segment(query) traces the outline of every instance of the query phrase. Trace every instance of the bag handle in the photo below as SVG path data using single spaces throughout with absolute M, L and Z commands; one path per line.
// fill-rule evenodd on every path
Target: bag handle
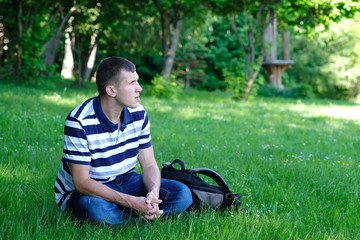
M 231 194 L 231 191 L 225 181 L 218 173 L 213 170 L 206 168 L 197 168 L 193 169 L 189 169 L 189 171 L 195 173 L 199 173 L 207 176 L 214 180 L 221 188 L 224 192 L 225 195 Z
M 178 164 L 180 165 L 181 169 L 179 170 L 184 171 L 185 171 L 185 166 L 183 162 L 179 159 L 176 159 L 171 162 L 172 163 L 168 162 L 164 163 L 163 166 L 165 168 L 169 168 L 176 169 L 173 165 L 177 163 Z
M 223 191 L 225 195 L 231 194 L 232 193 L 225 181 L 218 173 L 211 169 L 205 168 L 193 168 L 195 169 L 190 169 L 188 170 L 189 172 L 202 174 L 209 177 L 215 181 L 221 188 Z M 172 163 L 167 162 L 163 164 L 164 168 L 168 168 L 177 169 L 172 165 L 176 164 L 179 164 L 181 168 L 181 171 L 185 171 L 185 164 L 180 159 L 176 159 L 171 162 Z

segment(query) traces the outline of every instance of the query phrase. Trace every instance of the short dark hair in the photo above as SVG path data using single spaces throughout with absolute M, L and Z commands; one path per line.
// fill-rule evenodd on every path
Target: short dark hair
M 105 89 L 108 85 L 117 83 L 119 81 L 118 77 L 122 70 L 123 71 L 134 72 L 136 71 L 136 67 L 132 62 L 127 59 L 120 57 L 112 56 L 114 57 L 109 57 L 102 60 L 99 65 L 97 69 L 96 76 L 96 82 L 98 90 L 100 96 L 104 96 L 106 93 Z

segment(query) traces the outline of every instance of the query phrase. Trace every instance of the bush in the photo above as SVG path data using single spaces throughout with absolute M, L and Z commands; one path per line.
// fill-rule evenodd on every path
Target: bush
M 294 65 L 286 71 L 290 79 L 300 84 L 307 83 L 313 87 L 313 92 L 319 97 L 335 99 L 347 100 L 355 98 L 360 94 L 360 62 L 360 49 L 358 43 L 360 40 L 360 33 L 358 30 L 360 26 L 360 15 L 358 14 L 352 19 L 345 19 L 337 24 L 330 24 L 328 31 L 318 32 L 314 38 L 310 39 L 300 35 L 294 36 L 292 39 L 293 52 L 292 56 L 295 61 Z
M 205 81 L 204 81 L 200 84 L 196 86 L 199 89 L 203 89 L 209 91 L 224 90 L 226 89 L 228 84 L 226 82 L 219 80 L 216 76 L 212 75 L 210 75 L 206 77 Z
M 183 88 L 183 84 L 177 80 L 175 76 L 174 75 L 170 75 L 167 80 L 162 76 L 161 75 L 157 75 L 152 79 L 151 84 L 152 82 L 151 94 L 159 97 L 163 97 L 168 98 L 175 97 Z
M 270 97 L 274 97 L 279 96 L 277 97 L 296 98 L 311 98 L 314 96 L 313 89 L 309 84 L 299 84 L 289 88 L 282 89 L 270 84 L 268 84 L 263 86 L 258 90 L 258 94 L 261 96 Z

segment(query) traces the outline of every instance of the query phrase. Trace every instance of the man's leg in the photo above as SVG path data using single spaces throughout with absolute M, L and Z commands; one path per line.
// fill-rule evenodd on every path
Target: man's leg
M 160 209 L 163 210 L 166 215 L 174 215 L 179 214 L 187 209 L 192 203 L 192 196 L 191 192 L 188 187 L 184 184 L 174 180 L 166 179 L 161 178 L 161 183 L 160 192 L 160 196 L 159 198 L 163 201 L 160 205 Z
M 192 203 L 192 195 L 188 187 L 184 184 L 174 180 L 166 179 L 161 178 L 161 181 L 159 197 L 163 202 L 159 205 L 160 210 L 164 210 L 165 215 L 171 215 L 178 214 L 186 210 Z M 142 175 L 137 173 L 133 173 L 119 181 L 114 181 L 110 184 L 118 186 L 111 186 L 111 188 L 121 192 L 135 196 L 146 196 L 147 192 L 142 180 Z
M 85 195 L 79 192 L 75 191 L 72 195 L 69 201 L 69 207 L 76 217 L 83 219 L 87 218 L 95 222 L 104 224 L 121 226 L 130 220 L 131 209 L 119 206 L 100 198 Z M 163 201 L 162 202 L 159 207 L 167 215 L 173 215 L 181 213 L 191 205 L 192 201 L 192 196 L 189 188 L 185 185 L 175 180 L 161 179 L 160 194 L 159 198 Z M 118 177 L 113 181 L 105 185 L 117 191 L 134 196 L 146 196 L 147 191 L 142 181 L 142 175 L 137 173 L 133 173 L 127 174 Z
M 160 210 L 164 210 L 165 215 L 173 215 L 178 214 L 186 210 L 192 203 L 192 195 L 189 189 L 186 185 L 174 180 L 166 179 L 161 178 L 161 181 L 159 197 L 163 202 L 159 205 Z M 127 175 L 120 177 L 108 184 L 109 187 L 120 192 L 135 196 L 146 196 L 147 192 L 142 180 L 142 175 L 138 173 L 132 173 Z
M 132 217 L 137 216 L 137 214 L 131 211 L 131 209 L 120 206 L 116 204 L 97 197 L 88 196 L 81 193 L 75 190 L 69 201 L 68 206 L 72 213 L 79 219 L 88 219 L 94 222 L 98 223 L 102 223 L 108 225 L 113 225 L 116 227 L 121 227 L 132 219 Z M 116 191 L 135 196 L 145 196 L 147 192 L 142 182 L 142 178 L 141 174 L 132 173 L 119 176 L 111 182 L 104 184 L 112 189 Z
M 70 199 L 68 204 L 69 208 L 75 216 L 79 219 L 88 219 L 96 223 L 117 226 L 119 227 L 124 225 L 125 223 L 129 221 L 130 217 L 127 213 L 123 211 L 115 204 L 100 198 L 85 195 L 77 191 L 75 191 L 72 195 Z

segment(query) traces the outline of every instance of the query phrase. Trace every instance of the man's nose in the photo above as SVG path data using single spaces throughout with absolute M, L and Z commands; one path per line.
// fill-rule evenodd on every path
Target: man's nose
M 137 86 L 138 84 L 137 89 L 137 91 L 140 92 L 143 90 L 140 84 L 138 82 Z

